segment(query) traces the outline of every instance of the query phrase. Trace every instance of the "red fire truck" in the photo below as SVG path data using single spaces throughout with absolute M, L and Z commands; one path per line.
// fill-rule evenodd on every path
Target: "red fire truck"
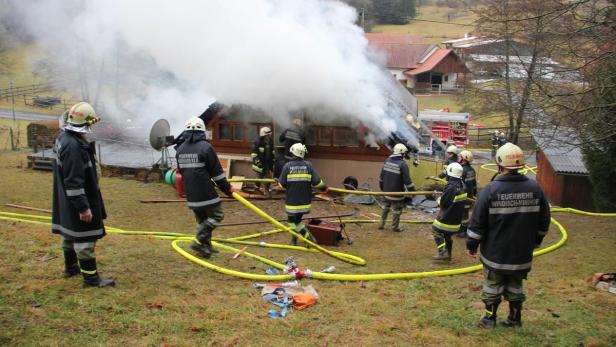
M 419 111 L 419 119 L 432 131 L 433 135 L 441 141 L 445 145 L 449 145 L 453 144 L 460 148 L 469 144 L 468 133 L 468 124 L 470 120 L 470 113 L 459 113 L 451 112 L 447 109 L 443 109 L 441 110 L 427 110 Z M 433 144 L 430 140 L 430 134 L 426 133 L 422 133 L 422 137 L 424 137 L 427 143 Z

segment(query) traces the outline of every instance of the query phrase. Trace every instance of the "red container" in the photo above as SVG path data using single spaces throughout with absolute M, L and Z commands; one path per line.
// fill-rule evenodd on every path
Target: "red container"
M 344 223 L 340 223 L 326 222 L 319 219 L 312 219 L 307 225 L 307 227 L 310 232 L 315 238 L 318 244 L 323 245 L 338 246 L 338 242 L 343 239 L 342 235 L 342 231 L 345 227 Z

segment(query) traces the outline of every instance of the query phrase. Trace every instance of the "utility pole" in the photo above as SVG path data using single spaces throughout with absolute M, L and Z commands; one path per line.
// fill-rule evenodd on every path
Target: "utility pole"
M 365 8 L 363 7 L 359 10 L 361 10 L 361 25 L 364 32 L 365 32 Z
M 12 150 L 16 150 L 19 146 L 19 138 L 20 134 L 19 129 L 16 122 L 15 105 L 14 84 L 15 83 L 11 80 L 9 84 L 10 94 L 11 92 L 12 106 L 12 110 L 13 126 L 11 129 L 11 144 Z M 14 128 L 17 127 L 17 137 L 16 141 L 14 141 L 13 134 L 13 128 Z

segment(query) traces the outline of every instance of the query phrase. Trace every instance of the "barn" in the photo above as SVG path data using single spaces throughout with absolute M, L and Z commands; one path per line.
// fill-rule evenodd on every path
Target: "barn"
M 539 147 L 537 151 L 537 180 L 546 193 L 551 204 L 564 207 L 570 207 L 590 211 L 594 210 L 592 198 L 592 186 L 580 147 L 571 143 L 576 143 L 574 135 L 563 135 L 569 132 L 562 128 L 558 135 L 551 134 L 547 137 L 545 132 L 533 131 L 533 136 Z

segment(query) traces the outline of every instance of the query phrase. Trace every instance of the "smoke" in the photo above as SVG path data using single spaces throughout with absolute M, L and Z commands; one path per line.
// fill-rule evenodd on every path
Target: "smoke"
M 117 121 L 130 117 L 135 122 L 142 122 L 145 128 L 158 118 L 167 117 L 176 131 L 188 117 L 198 115 L 214 100 L 227 104 L 246 104 L 263 110 L 282 124 L 288 123 L 290 113 L 299 110 L 320 109 L 319 117 L 331 119 L 345 117 L 351 119 L 351 124 L 360 122 L 371 128 L 377 137 L 384 139 L 393 131 L 398 131 L 416 145 L 418 140 L 404 119 L 407 110 L 416 111 L 400 94 L 397 82 L 376 63 L 361 29 L 354 24 L 357 14 L 354 9 L 338 1 L 324 0 L 186 0 L 179 2 L 159 0 L 111 0 L 101 1 L 59 0 L 24 1 L 14 0 L 15 14 L 23 18 L 24 29 L 48 52 L 46 63 L 59 72 L 86 96 Z

